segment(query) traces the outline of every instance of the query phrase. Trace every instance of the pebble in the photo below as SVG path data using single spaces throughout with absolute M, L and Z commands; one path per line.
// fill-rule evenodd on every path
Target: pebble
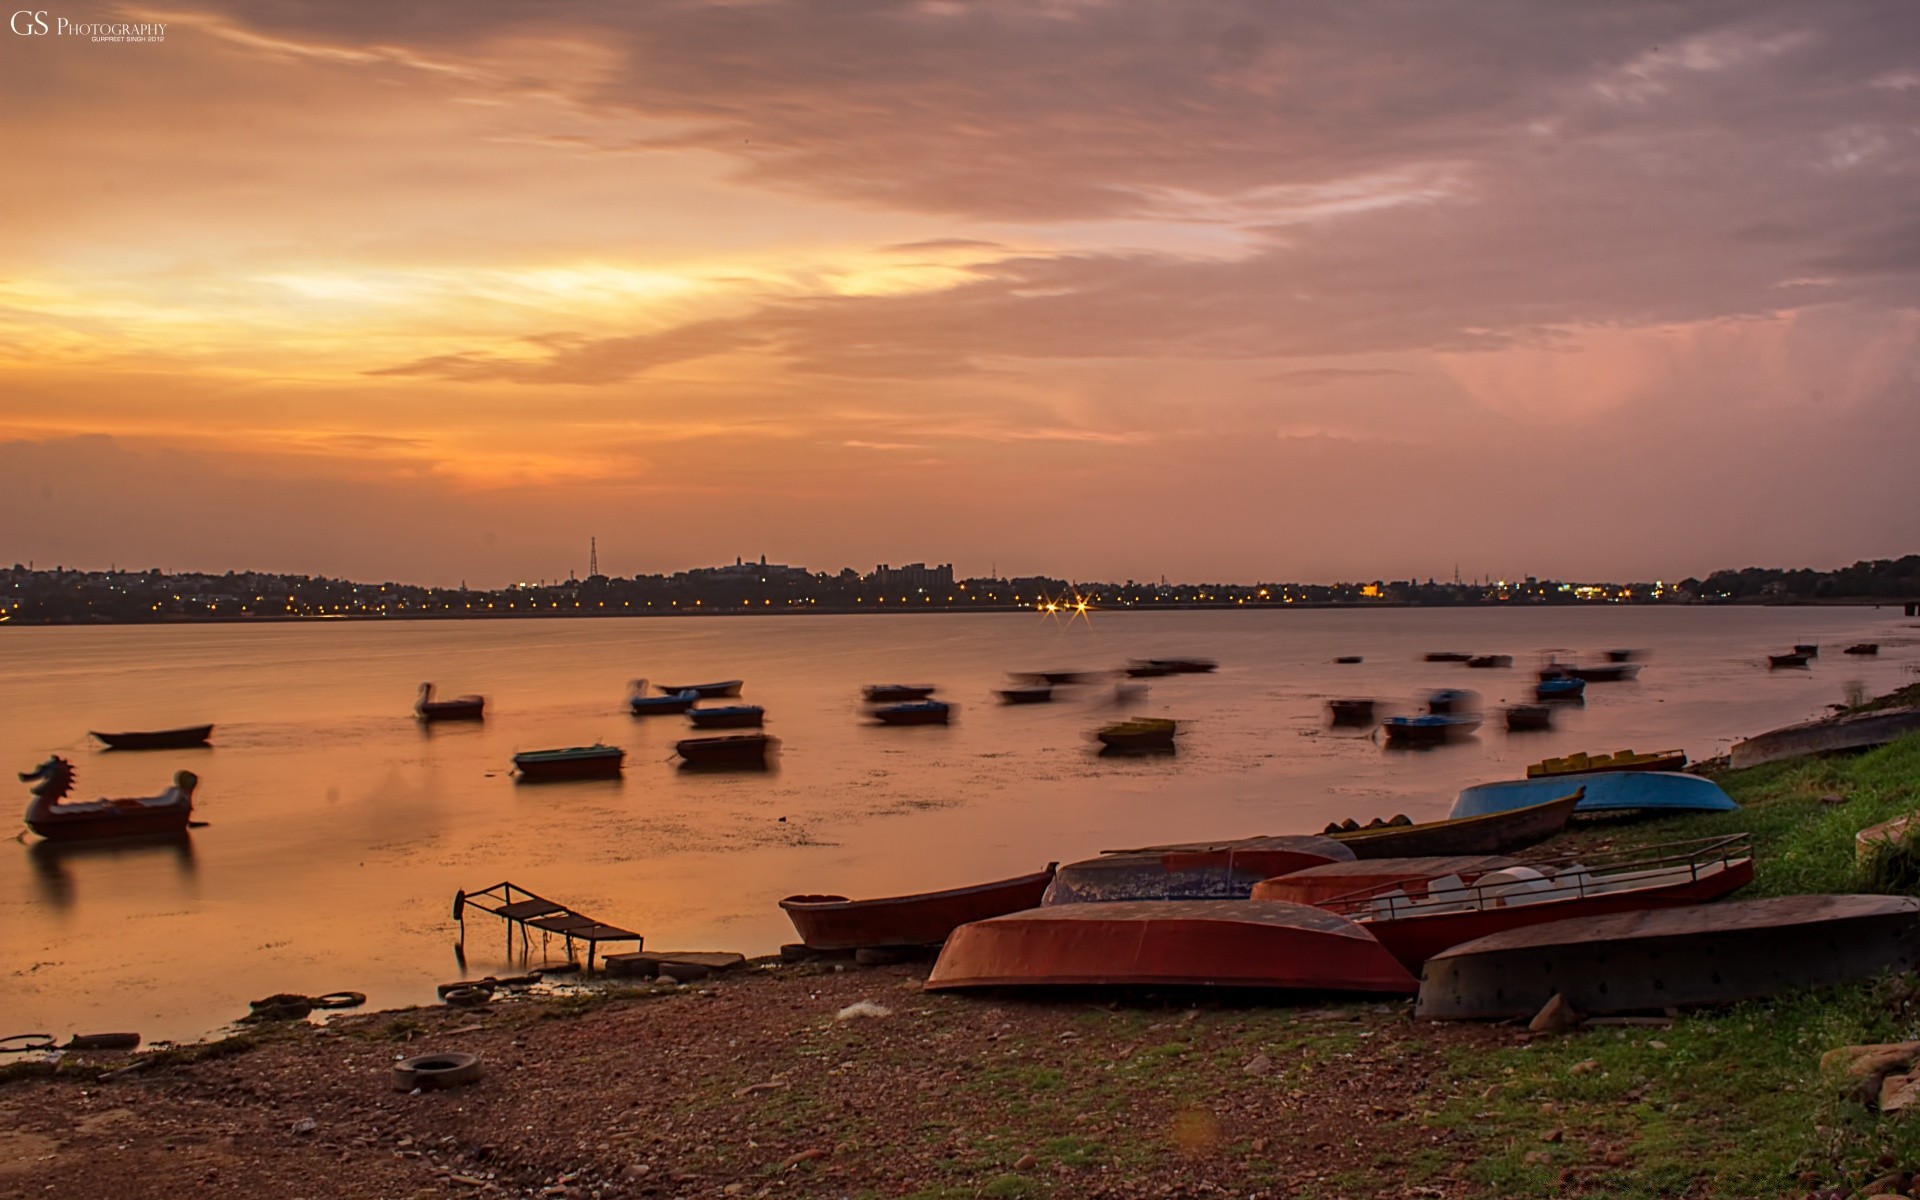
M 1035 1155 L 1029 1153 L 1020 1157 L 1013 1165 L 1013 1169 L 1018 1172 L 1024 1172 L 1033 1169 L 1039 1161 Z
M 1542 1133 L 1540 1140 L 1545 1143 L 1554 1144 L 1560 1143 L 1563 1138 L 1563 1131 L 1559 1129 L 1553 1129 Z
M 1256 1076 L 1264 1076 L 1270 1074 L 1273 1069 L 1273 1061 L 1268 1055 L 1260 1054 L 1248 1060 L 1241 1068 L 1243 1073 Z

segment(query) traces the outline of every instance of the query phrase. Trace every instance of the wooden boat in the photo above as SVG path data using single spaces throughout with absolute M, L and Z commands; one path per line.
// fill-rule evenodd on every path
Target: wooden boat
M 1482 669 L 1489 669 L 1508 668 L 1512 666 L 1513 659 L 1511 655 L 1499 654 L 1473 656 L 1467 660 L 1466 664 L 1469 668 Z
M 945 725 L 949 723 L 952 706 L 948 703 L 931 699 L 913 702 L 889 705 L 875 709 L 872 714 L 880 723 L 890 725 Z
M 765 763 L 767 751 L 778 742 L 767 734 L 755 733 L 692 738 L 676 742 L 676 751 L 688 766 L 759 766 Z
M 1581 752 L 1562 757 L 1549 758 L 1528 766 L 1526 772 L 1528 777 L 1580 775 L 1603 771 L 1647 770 L 1678 771 L 1687 765 L 1687 755 L 1683 750 L 1675 749 L 1661 752 L 1642 753 L 1626 750 L 1596 756 Z
M 1540 680 L 1535 687 L 1535 700 L 1546 703 L 1579 701 L 1583 699 L 1586 684 L 1585 680 L 1568 677 L 1556 677 Z
M 1810 656 L 1800 652 L 1796 651 L 1791 653 L 1772 655 L 1767 656 L 1770 669 L 1793 668 L 1804 668 L 1809 666 Z
M 840 895 L 795 894 L 779 901 L 805 945 L 817 950 L 847 950 L 878 947 L 938 945 L 960 925 L 1037 907 L 1054 873 L 1055 863 L 1042 871 L 983 884 L 926 893 L 855 901 Z
M 1194 657 L 1182 658 L 1154 659 L 1146 660 L 1149 665 L 1163 667 L 1173 674 L 1192 673 L 1211 673 L 1218 669 L 1218 662 L 1210 658 Z
M 1839 714 L 1835 716 L 1778 728 L 1734 744 L 1730 751 L 1731 767 L 1740 769 L 1803 755 L 1861 749 L 1885 744 L 1908 734 L 1920 731 L 1920 706 L 1904 706 L 1892 708 Z
M 1471 653 L 1447 651 L 1449 652 L 1429 652 L 1424 655 L 1424 661 L 1438 663 L 1462 663 L 1470 661 L 1474 657 Z
M 1275 901 L 1197 900 L 1192 901 L 1094 903 L 1032 909 L 961 926 L 947 940 L 925 985 L 928 990 L 1036 986 L 1138 986 L 1217 987 L 1403 994 L 1418 990 L 1413 977 L 1362 928 L 1325 910 Z
M 1427 961 L 1415 1014 L 1417 1019 L 1492 1019 L 1529 1017 L 1557 993 L 1575 1010 L 1589 1015 L 1714 1005 L 1767 997 L 1779 992 L 1867 980 L 1888 971 L 1907 972 L 1920 964 L 1920 899 L 1876 895 L 1800 895 L 1574 918 L 1497 933 L 1444 950 Z
M 52 841 L 94 841 L 132 837 L 173 837 L 186 833 L 192 816 L 192 797 L 198 781 L 194 772 L 182 770 L 174 773 L 172 786 L 155 797 L 102 799 L 84 802 L 65 802 L 76 777 L 70 762 L 55 755 L 33 770 L 19 774 L 22 781 L 37 783 L 31 790 L 34 797 L 25 812 L 25 823 L 32 832 Z
M 1469 713 L 1477 707 L 1478 696 L 1470 690 L 1448 688 L 1435 690 L 1428 694 L 1426 703 L 1428 712 L 1434 715 L 1453 715 Z
M 1866 656 L 1878 655 L 1880 647 L 1878 643 L 1859 643 L 1848 647 L 1842 652 L 1847 655 Z
M 870 704 L 892 704 L 924 700 L 937 690 L 935 685 L 912 685 L 889 684 L 885 685 L 869 685 L 863 688 L 863 699 Z
M 1352 860 L 1354 852 L 1336 840 L 1310 835 L 1279 835 L 1139 848 L 1104 852 L 1101 856 L 1059 867 L 1043 902 L 1048 905 L 1121 900 L 1245 899 L 1260 880 L 1321 863 Z
M 671 695 L 691 691 L 699 698 L 710 699 L 736 697 L 740 695 L 744 682 L 738 679 L 728 680 L 689 685 L 669 686 L 662 685 L 660 689 L 664 694 Z
M 1388 746 L 1430 746 L 1465 737 L 1478 729 L 1483 720 L 1477 715 L 1462 714 L 1429 714 L 1416 716 L 1391 716 L 1380 723 Z
M 434 684 L 430 683 L 421 683 L 415 708 L 417 716 L 422 720 L 430 723 L 445 721 L 484 720 L 484 697 L 469 694 L 446 700 L 434 700 Z
M 1251 899 L 1314 905 L 1359 893 L 1420 880 L 1430 880 L 1453 876 L 1470 879 L 1492 871 L 1520 865 L 1517 859 L 1499 855 L 1466 855 L 1460 856 L 1401 857 L 1354 860 L 1311 867 L 1262 881 L 1253 888 Z
M 1724 897 L 1751 882 L 1754 870 L 1749 836 L 1737 835 L 1566 859 L 1451 872 L 1439 876 L 1414 873 L 1317 903 L 1362 924 L 1411 971 L 1418 972 L 1430 958 L 1454 946 L 1506 931 L 1552 922 L 1704 903 Z
M 759 728 L 764 722 L 764 707 L 757 705 L 733 705 L 704 708 L 695 707 L 687 710 L 687 716 L 696 728 Z
M 675 715 L 687 712 L 699 698 L 698 692 L 688 690 L 657 696 L 647 695 L 647 681 L 643 679 L 634 680 L 634 693 L 629 699 L 630 708 L 634 716 Z
M 1337 656 L 1333 662 L 1342 665 L 1351 665 L 1363 663 L 1363 656 L 1355 655 Z
M 1547 704 L 1510 704 L 1505 711 L 1506 728 L 1511 732 L 1544 730 L 1551 729 L 1552 707 Z
M 1330 699 L 1328 706 L 1332 723 L 1336 725 L 1369 725 L 1373 723 L 1375 700 L 1368 698 Z
M 1796 644 L 1793 648 L 1795 653 L 1803 654 L 1809 657 L 1818 657 L 1819 652 L 1819 648 L 1818 644 L 1812 643 L 1807 644 Z
M 996 692 L 1004 704 L 1028 704 L 1052 702 L 1052 685 L 1044 684 L 1030 684 L 1001 689 Z
M 1577 779 L 1585 794 L 1574 810 L 1575 815 L 1610 812 L 1651 811 L 1664 813 L 1730 811 L 1740 808 L 1718 785 L 1702 777 L 1674 772 L 1652 771 L 1612 771 L 1583 775 Z M 1477 816 L 1527 806 L 1566 790 L 1567 782 L 1553 776 L 1470 786 L 1459 793 L 1450 815 L 1454 817 Z
M 202 747 L 208 743 L 213 727 L 209 724 L 161 731 L 107 733 L 94 731 L 89 734 L 104 744 L 107 749 L 126 750 L 176 749 Z
M 1178 723 L 1170 719 L 1148 718 L 1138 718 L 1106 726 L 1094 734 L 1106 749 L 1131 751 L 1174 750 Z
M 597 743 L 591 746 L 516 753 L 513 759 L 514 769 L 522 781 L 531 782 L 617 777 L 622 773 L 625 751 L 619 748 Z
M 1546 840 L 1564 829 L 1585 793 L 1576 786 L 1571 792 L 1536 803 L 1496 812 L 1420 823 L 1386 823 L 1351 828 L 1329 826 L 1325 834 L 1350 850 L 1359 859 L 1419 856 L 1478 855 L 1502 853 Z

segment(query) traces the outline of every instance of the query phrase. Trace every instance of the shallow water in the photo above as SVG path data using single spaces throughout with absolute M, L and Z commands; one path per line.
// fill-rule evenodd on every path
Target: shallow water
M 1527 762 L 1572 751 L 1682 747 L 1697 758 L 1843 699 L 1849 682 L 1877 694 L 1912 679 L 1920 631 L 1896 609 L 1550 609 L 1096 613 L 1091 620 L 996 614 L 8 629 L 0 638 L 0 766 L 21 771 L 58 752 L 77 763 L 80 796 L 156 794 L 181 766 L 201 776 L 190 851 L 167 846 L 57 854 L 26 844 L 0 855 L 0 1032 L 137 1029 L 151 1039 L 202 1036 L 269 992 L 366 991 L 376 1006 L 432 1001 L 434 984 L 458 977 L 451 896 L 507 879 L 647 936 L 649 947 L 770 951 L 794 935 L 774 901 L 796 891 L 875 895 L 977 882 L 1140 842 L 1317 830 L 1341 816 L 1442 817 L 1463 784 L 1520 775 Z M 1424 689 L 1459 685 L 1481 691 L 1489 708 L 1526 697 L 1542 647 L 1645 649 L 1640 682 L 1598 686 L 1548 734 L 1507 735 L 1494 717 L 1478 739 L 1428 752 L 1387 752 L 1367 734 L 1328 730 L 1323 708 L 1329 696 L 1376 695 L 1411 712 Z M 637 674 L 671 682 L 743 677 L 783 747 L 767 774 L 685 774 L 668 762 L 685 720 L 628 716 L 625 683 Z M 990 695 L 1008 670 L 1115 667 L 1130 657 L 1215 656 L 1218 674 L 1161 678 L 1129 713 L 1177 717 L 1185 725 L 1177 758 L 1112 760 L 1093 753 L 1087 734 L 1117 712 L 1111 684 L 1077 689 L 1053 705 L 1000 707 Z M 599 740 L 629 750 L 624 780 L 519 786 L 506 774 L 513 752 Z M 952 727 L 885 729 L 862 720 L 861 684 L 931 682 L 960 707 Z M 216 722 L 212 750 L 102 753 L 85 732 Z M 422 679 L 490 698 L 485 725 L 421 727 L 410 708 Z M 499 925 L 474 915 L 466 947 L 472 975 L 508 966 Z M 1515 669 L 1483 672 L 1419 659 L 1437 649 L 1515 654 Z M 1810 671 L 1767 671 L 1763 655 L 1808 640 L 1824 646 Z M 1861 639 L 1884 643 L 1879 659 L 1843 658 L 1839 649 Z

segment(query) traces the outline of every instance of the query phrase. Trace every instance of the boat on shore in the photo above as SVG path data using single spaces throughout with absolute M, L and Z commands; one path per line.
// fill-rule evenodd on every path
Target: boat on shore
M 1602 771 L 1577 777 L 1583 796 L 1573 809 L 1575 815 L 1638 811 L 1662 813 L 1732 811 L 1741 807 L 1716 784 L 1702 777 L 1674 771 Z M 1541 799 L 1563 793 L 1569 784 L 1560 778 L 1549 776 L 1474 785 L 1460 791 L 1450 815 L 1454 817 L 1467 817 L 1507 811 L 1539 803 Z
M 1363 726 L 1373 724 L 1375 700 L 1368 698 L 1348 698 L 1327 701 L 1331 721 L 1333 725 Z
M 949 723 L 952 705 L 946 702 L 928 699 L 918 701 L 888 705 L 874 709 L 872 714 L 877 721 L 886 725 L 945 725 Z
M 1509 732 L 1536 731 L 1551 729 L 1553 706 L 1538 703 L 1528 704 L 1511 704 L 1504 711 L 1506 727 Z
M 1416 981 L 1377 941 L 1352 922 L 1320 909 L 1277 901 L 1191 900 L 1187 901 L 1091 903 L 1032 909 L 961 926 L 948 938 L 924 987 L 933 991 L 970 988 L 1120 986 L 1229 988 L 1406 995 L 1418 990 Z
M 1642 754 L 1626 749 L 1610 754 L 1595 755 L 1579 752 L 1562 757 L 1550 758 L 1528 766 L 1526 772 L 1528 778 L 1578 775 L 1607 771 L 1643 770 L 1680 771 L 1687 765 L 1687 755 L 1683 750 L 1676 749 Z
M 1488 813 L 1414 824 L 1400 816 L 1391 821 L 1350 828 L 1330 824 L 1324 834 L 1350 850 L 1357 859 L 1501 854 L 1546 840 L 1564 829 L 1585 793 L 1576 786 L 1566 793 L 1532 804 Z
M 208 745 L 213 726 L 209 724 L 169 730 L 113 733 L 90 731 L 90 735 L 110 750 L 142 750 L 198 748 Z
M 1503 654 L 1491 654 L 1487 655 L 1477 655 L 1468 659 L 1465 665 L 1475 669 L 1492 669 L 1511 668 L 1513 661 L 1512 655 Z
M 1323 864 L 1262 881 L 1254 887 L 1251 898 L 1314 905 L 1374 889 L 1453 876 L 1471 879 L 1492 871 L 1520 865 L 1519 860 L 1501 855 L 1455 855 L 1378 858 Z
M 1769 669 L 1783 669 L 1804 668 L 1808 667 L 1812 656 L 1797 650 L 1793 652 L 1781 654 L 1771 654 L 1767 655 Z
M 421 683 L 415 707 L 416 714 L 422 720 L 429 723 L 448 721 L 478 721 L 484 719 L 484 697 L 470 694 L 444 700 L 434 699 L 434 685 L 429 682 Z
M 1547 703 L 1564 703 L 1583 700 L 1586 683 L 1583 679 L 1561 676 L 1539 680 L 1534 689 L 1536 701 Z
M 699 767 L 755 767 L 764 765 L 769 750 L 778 741 L 763 733 L 688 738 L 677 742 L 675 748 L 685 765 Z
M 1108 750 L 1127 752 L 1169 752 L 1174 750 L 1178 724 L 1174 720 L 1158 718 L 1138 718 L 1111 724 L 1096 731 L 1095 738 Z
M 182 770 L 174 773 L 172 785 L 157 796 L 136 798 L 104 798 L 92 801 L 66 802 L 76 778 L 71 762 L 54 755 L 30 772 L 19 773 L 21 781 L 35 784 L 24 820 L 31 832 L 55 842 L 101 841 L 122 838 L 157 838 L 184 835 L 192 818 L 192 798 L 199 779 L 193 772 Z
M 1380 724 L 1388 747 L 1432 746 L 1464 738 L 1476 731 L 1483 722 L 1478 714 L 1426 714 L 1414 716 L 1393 716 L 1385 718 Z
M 1047 703 L 1053 701 L 1053 689 L 1051 684 L 1025 684 L 996 690 L 1002 702 L 1009 705 Z
M 698 728 L 757 728 L 764 724 L 764 707 L 757 705 L 733 705 L 704 708 L 696 707 L 689 708 L 686 714 L 693 725 Z
M 926 700 L 938 688 L 934 685 L 918 685 L 887 684 L 883 685 L 868 685 L 863 688 L 863 700 L 869 704 L 893 704 Z
M 590 746 L 523 752 L 513 755 L 514 770 L 522 782 L 539 782 L 617 777 L 622 773 L 625 755 L 624 749 L 597 743 Z
M 675 695 L 686 692 L 693 692 L 699 699 L 712 699 L 736 697 L 740 695 L 743 687 L 743 679 L 728 680 L 687 685 L 670 686 L 661 685 L 662 694 Z
M 1312 835 L 1277 835 L 1106 851 L 1099 856 L 1059 867 L 1042 903 L 1050 905 L 1122 900 L 1245 899 L 1260 880 L 1328 862 L 1352 860 L 1354 852 L 1336 840 Z
M 1740 769 L 1803 755 L 1863 749 L 1884 744 L 1910 733 L 1920 732 L 1920 706 L 1903 706 L 1891 708 L 1848 713 L 1779 728 L 1736 743 L 1730 749 L 1729 758 L 1732 768 Z
M 1784 991 L 1863 981 L 1887 971 L 1910 971 L 1920 964 L 1920 898 L 1875 895 L 1798 895 L 1573 918 L 1493 934 L 1441 951 L 1427 961 L 1415 1011 L 1416 1020 L 1489 1020 L 1530 1017 L 1557 994 L 1576 1011 L 1588 1015 L 1690 1008 L 1764 998 Z
M 779 901 L 805 945 L 815 950 L 838 951 L 868 948 L 940 945 L 960 925 L 1037 907 L 1056 869 L 1052 863 L 1045 870 L 994 882 L 916 894 L 860 900 L 829 894 L 794 894 Z

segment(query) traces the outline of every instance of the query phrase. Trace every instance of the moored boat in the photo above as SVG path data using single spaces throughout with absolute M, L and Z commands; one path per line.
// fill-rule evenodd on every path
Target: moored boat
M 1118 751 L 1170 751 L 1174 749 L 1178 723 L 1170 719 L 1152 718 L 1138 718 L 1108 725 L 1097 731 L 1094 736 L 1105 748 Z
M 104 744 L 107 749 L 124 750 L 177 749 L 202 747 L 208 744 L 213 727 L 209 724 L 170 730 L 110 733 L 93 731 L 89 734 Z
M 1153 662 L 1141 660 L 1135 660 L 1127 665 L 1124 669 L 1128 676 L 1138 678 L 1151 678 L 1168 676 L 1175 673 L 1172 668 Z
M 1525 773 L 1530 777 L 1579 775 L 1605 771 L 1645 770 L 1678 771 L 1687 765 L 1687 755 L 1683 750 L 1675 749 L 1661 752 L 1640 753 L 1630 750 L 1622 750 L 1612 754 L 1592 755 L 1582 752 L 1560 757 L 1550 758 L 1528 766 Z
M 1059 867 L 1043 902 L 1049 905 L 1119 900 L 1245 899 L 1260 880 L 1321 863 L 1352 860 L 1355 852 L 1333 839 L 1310 835 L 1281 835 L 1168 845 L 1105 852 L 1100 856 Z
M 676 742 L 676 752 L 688 766 L 764 766 L 768 750 L 778 742 L 767 734 L 756 733 L 690 738 Z
M 663 694 L 672 695 L 691 691 L 700 699 L 711 699 L 735 697 L 740 696 L 743 686 L 743 679 L 728 680 L 687 685 L 669 686 L 661 685 L 660 689 Z
M 1732 811 L 1740 807 L 1715 782 L 1695 775 L 1660 771 L 1605 771 L 1580 776 L 1577 781 L 1585 794 L 1574 809 L 1575 815 L 1629 811 L 1690 812 Z M 1551 776 L 1470 786 L 1459 793 L 1450 815 L 1458 818 L 1507 811 L 1533 804 L 1566 790 L 1567 781 Z
M 1489 935 L 1440 952 L 1427 961 L 1415 1014 L 1418 1019 L 1497 1019 L 1530 1017 L 1557 993 L 1575 1011 L 1591 1015 L 1713 1005 L 1766 997 L 1782 991 L 1866 980 L 1889 970 L 1908 971 L 1920 964 L 1920 899 L 1877 895 L 1798 895 L 1566 919 Z
M 1369 725 L 1373 723 L 1375 701 L 1370 698 L 1347 698 L 1329 700 L 1328 705 L 1331 721 L 1334 725 Z
M 1032 909 L 962 926 L 948 938 L 925 985 L 928 990 L 1036 986 L 1140 986 L 1215 987 L 1404 994 L 1418 990 L 1414 978 L 1361 927 L 1324 910 L 1276 901 L 1196 900 L 1191 901 L 1093 903 Z
M 1502 654 L 1475 655 L 1467 660 L 1466 667 L 1477 669 L 1491 669 L 1508 668 L 1512 666 L 1513 659 L 1511 655 Z
M 1546 704 L 1534 703 L 1532 704 L 1511 704 L 1505 710 L 1506 727 L 1511 732 L 1546 730 L 1551 728 L 1553 708 Z
M 1044 703 L 1051 702 L 1053 698 L 1052 684 L 1029 684 L 1000 689 L 996 691 L 1002 702 L 1010 705 Z
M 1565 827 L 1585 793 L 1577 786 L 1568 793 L 1527 805 L 1495 812 L 1420 823 L 1384 823 L 1350 828 L 1329 826 L 1325 834 L 1350 850 L 1359 859 L 1420 856 L 1476 855 L 1495 854 L 1524 847 L 1552 837 Z
M 887 684 L 883 685 L 868 685 L 863 688 L 863 699 L 870 704 L 891 704 L 925 700 L 937 689 L 935 685 L 918 685 Z
M 1581 679 L 1563 676 L 1541 679 L 1534 688 L 1536 700 L 1542 702 L 1569 702 L 1581 700 L 1584 696 L 1586 681 Z
M 1819 656 L 1819 645 L 1816 643 L 1804 643 L 1802 644 L 1796 644 L 1793 648 L 1795 653 L 1805 654 L 1810 658 Z
M 1199 657 L 1186 657 L 1182 658 L 1151 659 L 1145 660 L 1151 665 L 1162 667 L 1173 674 L 1192 673 L 1210 673 L 1217 670 L 1218 664 L 1214 659 Z
M 172 786 L 155 797 L 101 799 L 82 802 L 65 802 L 76 778 L 71 763 L 55 755 L 30 772 L 20 773 L 21 781 L 37 783 L 31 790 L 34 798 L 25 812 L 25 823 L 32 832 L 51 841 L 97 841 L 117 838 L 178 836 L 188 829 L 192 814 L 192 797 L 199 778 L 191 771 L 176 771 Z
M 445 700 L 434 700 L 434 685 L 429 682 L 421 684 L 415 707 L 418 718 L 429 723 L 446 721 L 483 720 L 485 699 L 478 695 L 465 695 Z
M 1451 855 L 1365 859 L 1319 865 L 1262 881 L 1253 890 L 1250 898 L 1312 905 L 1379 888 L 1452 876 L 1471 878 L 1500 869 L 1519 865 L 1519 860 L 1500 855 Z
M 676 715 L 688 711 L 699 698 L 698 694 L 691 690 L 670 693 L 657 696 L 648 695 L 648 681 L 644 679 L 635 679 L 632 684 L 633 692 L 629 699 L 629 706 L 634 716 Z
M 1429 652 L 1424 655 L 1424 661 L 1435 663 L 1450 662 L 1464 663 L 1472 659 L 1474 655 L 1468 652 L 1443 651 L 1445 652 Z
M 1038 685 L 1067 686 L 1087 684 L 1100 680 L 1103 676 L 1110 677 L 1111 673 L 1093 672 L 1069 669 L 1059 670 L 1008 672 L 1010 678 L 1023 683 Z
M 1380 722 L 1387 746 L 1429 746 L 1463 738 L 1477 730 L 1483 721 L 1477 714 L 1426 714 L 1414 716 L 1391 716 Z
M 1878 655 L 1880 647 L 1878 643 L 1857 643 L 1846 648 L 1843 653 L 1847 655 L 1866 656 Z
M 622 772 L 625 754 L 621 748 L 596 743 L 588 746 L 516 753 L 513 758 L 514 770 L 522 781 L 531 782 L 618 777 Z
M 945 725 L 949 723 L 952 705 L 946 702 L 928 699 L 913 702 L 888 705 L 873 709 L 873 715 L 880 723 L 890 725 Z
M 1472 691 L 1463 689 L 1445 688 L 1435 690 L 1429 693 L 1426 699 L 1427 711 L 1434 715 L 1459 715 L 1475 711 L 1478 706 L 1478 695 Z
M 687 709 L 687 717 L 696 728 L 747 728 L 760 727 L 764 721 L 764 707 L 757 705 L 732 705 L 703 708 L 695 707 Z
M 1770 669 L 1795 668 L 1804 668 L 1809 666 L 1811 656 L 1798 651 L 1789 653 L 1768 655 L 1768 664 Z
M 1333 660 L 1336 664 L 1345 665 L 1353 665 L 1362 663 L 1364 661 L 1363 656 L 1357 655 L 1345 655 L 1338 656 Z
M 977 885 L 909 895 L 859 900 L 837 895 L 804 894 L 785 897 L 778 903 L 791 919 L 804 944 L 816 950 L 848 950 L 879 947 L 937 945 L 960 925 L 1037 907 L 1054 873 L 1053 863 L 1043 871 Z
M 1631 661 L 1568 666 L 1566 673 L 1573 678 L 1590 683 L 1618 682 L 1636 679 L 1643 665 Z

